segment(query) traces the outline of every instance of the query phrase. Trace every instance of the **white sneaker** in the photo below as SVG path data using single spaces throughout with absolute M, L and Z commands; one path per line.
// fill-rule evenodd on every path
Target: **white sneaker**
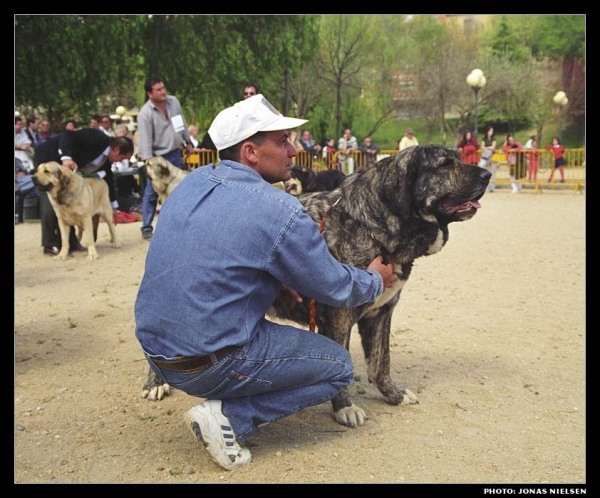
M 231 470 L 247 465 L 251 460 L 251 454 L 249 450 L 239 446 L 229 420 L 224 415 L 221 410 L 222 401 L 213 399 L 205 401 L 187 411 L 184 416 L 189 427 L 199 442 L 204 445 L 214 461 L 227 470 Z

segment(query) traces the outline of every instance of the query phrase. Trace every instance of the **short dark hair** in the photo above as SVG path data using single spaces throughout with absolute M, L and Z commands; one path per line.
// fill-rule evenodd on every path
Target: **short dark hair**
M 26 122 L 28 127 L 31 123 L 35 123 L 36 119 L 37 120 L 39 119 L 35 116 L 32 115 L 28 117 Z
M 22 122 L 23 121 L 21 117 L 19 116 L 15 116 L 15 124 L 19 122 Z
M 134 148 L 133 141 L 128 137 L 109 137 L 109 144 L 110 148 L 118 147 L 122 155 L 123 154 L 133 154 Z
M 258 94 L 260 93 L 258 85 L 257 85 L 254 83 L 248 83 L 244 85 L 243 89 L 250 88 L 248 87 L 253 87 L 255 90 L 257 95 Z
M 257 132 L 257 133 L 248 138 L 243 140 L 240 142 L 220 151 L 219 152 L 219 157 L 222 161 L 225 159 L 235 161 L 239 161 L 240 157 L 241 146 L 244 142 L 249 141 L 257 145 L 262 145 L 266 138 L 268 132 Z
M 97 121 L 99 123 L 101 120 L 101 118 L 99 114 L 92 114 L 92 115 L 90 119 Z
M 147 93 L 152 91 L 152 87 L 156 84 L 159 83 L 163 83 L 163 80 L 159 77 L 155 76 L 147 79 L 144 85 L 144 88 L 147 96 Z

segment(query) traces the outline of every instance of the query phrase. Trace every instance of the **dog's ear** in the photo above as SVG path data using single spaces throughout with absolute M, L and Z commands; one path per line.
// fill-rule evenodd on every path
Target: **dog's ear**
M 71 170 L 65 167 L 57 167 L 56 171 L 56 175 L 58 179 L 60 187 L 60 191 L 64 191 L 68 189 L 71 182 L 71 178 L 73 174 Z
M 417 180 L 418 172 L 418 158 L 414 148 L 410 148 L 389 157 L 389 163 L 383 173 L 383 180 L 381 183 L 381 196 L 385 201 L 389 209 L 403 221 L 407 221 L 413 212 L 413 192 L 414 184 Z

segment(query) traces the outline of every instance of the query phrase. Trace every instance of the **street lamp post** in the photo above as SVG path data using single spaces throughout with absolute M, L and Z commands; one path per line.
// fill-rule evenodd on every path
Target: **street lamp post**
M 478 120 L 478 93 L 480 89 L 484 87 L 487 81 L 483 73 L 480 69 L 474 69 L 468 76 L 466 80 L 467 84 L 473 89 L 474 93 L 475 104 L 474 123 L 474 131 L 473 135 L 475 139 L 477 139 L 478 133 L 477 118 Z
M 558 107 L 559 115 L 558 136 L 560 141 L 562 142 L 562 128 L 563 108 L 568 104 L 568 99 L 564 91 L 560 91 L 553 97 L 553 101 Z

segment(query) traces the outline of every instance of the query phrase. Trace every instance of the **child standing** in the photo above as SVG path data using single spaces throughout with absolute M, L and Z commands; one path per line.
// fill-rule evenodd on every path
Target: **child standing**
M 560 139 L 556 136 L 552 138 L 552 142 L 550 145 L 546 146 L 546 150 L 550 150 L 554 157 L 554 167 L 551 172 L 548 182 L 551 182 L 553 178 L 555 170 L 558 169 L 561 177 L 560 183 L 564 183 L 564 166 L 566 162 L 564 158 L 565 149 L 560 143 Z
M 533 181 L 537 180 L 537 173 L 539 169 L 539 163 L 541 152 L 538 148 L 538 142 L 535 138 L 531 140 L 530 151 L 525 153 L 527 157 L 528 175 L 528 180 Z
M 510 176 L 512 191 L 513 194 L 519 193 L 522 187 L 522 184 L 519 180 L 525 176 L 523 165 L 522 146 L 521 142 L 516 140 L 513 134 L 508 134 L 502 147 L 502 151 L 506 153 L 507 160 L 510 167 Z

